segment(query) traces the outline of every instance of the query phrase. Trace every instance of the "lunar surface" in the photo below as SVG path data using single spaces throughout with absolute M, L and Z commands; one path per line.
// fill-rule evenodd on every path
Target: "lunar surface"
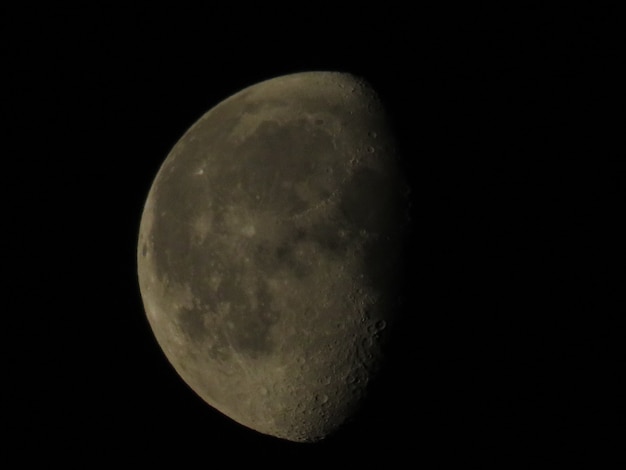
M 391 126 L 379 96 L 367 82 L 348 73 L 308 72 L 277 77 L 246 88 L 211 108 L 181 138 L 164 161 L 147 196 L 140 224 L 137 255 L 139 285 L 148 321 L 163 352 L 178 374 L 204 401 L 233 420 L 260 433 L 296 442 L 316 442 L 332 434 L 361 409 L 370 382 L 380 370 L 385 344 L 392 336 L 398 303 L 398 287 L 407 214 L 407 186 L 403 178 Z

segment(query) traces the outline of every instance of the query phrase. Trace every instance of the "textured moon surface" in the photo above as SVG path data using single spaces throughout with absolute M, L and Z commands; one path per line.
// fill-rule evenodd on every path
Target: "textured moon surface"
M 398 303 L 398 288 L 407 215 L 407 192 L 391 125 L 379 96 L 367 81 L 349 74 L 332 72 L 305 72 L 269 79 L 244 89 L 211 108 L 181 137 L 162 164 L 147 195 L 139 229 L 137 265 L 140 290 L 149 324 L 167 359 L 188 386 L 212 407 L 239 423 L 258 432 L 295 442 L 315 442 L 331 435 L 362 408 L 369 384 L 381 369 L 385 342 L 390 339 Z

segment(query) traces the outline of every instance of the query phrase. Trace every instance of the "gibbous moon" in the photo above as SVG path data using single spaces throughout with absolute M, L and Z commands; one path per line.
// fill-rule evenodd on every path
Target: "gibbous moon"
M 160 167 L 146 199 L 139 230 L 137 259 L 139 284 L 147 318 L 161 349 L 178 374 L 206 403 L 237 422 L 261 433 L 296 442 L 315 442 L 332 434 L 361 409 L 369 384 L 381 367 L 385 341 L 390 340 L 397 309 L 403 245 L 408 210 L 407 193 L 391 125 L 377 92 L 365 81 L 350 74 L 330 72 L 305 72 L 273 78 L 243 89 L 210 109 L 178 141 Z

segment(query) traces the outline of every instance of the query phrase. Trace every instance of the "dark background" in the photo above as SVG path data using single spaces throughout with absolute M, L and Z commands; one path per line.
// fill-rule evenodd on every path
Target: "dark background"
M 490 9 L 417 6 L 414 10 L 361 6 L 345 13 L 334 7 L 300 4 L 288 10 L 277 6 L 218 8 L 195 10 L 149 8 L 1 9 L 2 103 L 4 146 L 2 172 L 5 291 L 2 424 L 8 454 L 26 461 L 139 463 L 172 461 L 178 464 L 250 463 L 290 468 L 318 464 L 411 466 L 460 464 L 509 466 L 520 461 L 561 461 L 611 455 L 624 440 L 624 390 L 624 174 L 617 165 L 623 157 L 619 68 L 624 52 L 612 8 L 569 8 L 553 11 L 540 7 Z M 142 206 L 156 171 L 182 133 L 206 111 L 243 87 L 283 74 L 310 70 L 339 70 L 363 76 L 379 91 L 395 119 L 407 177 L 413 188 L 413 227 L 403 321 L 388 349 L 387 368 L 375 384 L 366 410 L 336 436 L 317 444 L 296 444 L 261 435 L 242 427 L 208 407 L 177 376 L 155 342 L 144 315 L 136 275 L 135 251 Z

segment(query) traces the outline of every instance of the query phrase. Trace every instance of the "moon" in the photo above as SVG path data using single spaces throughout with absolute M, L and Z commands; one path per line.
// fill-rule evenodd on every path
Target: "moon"
M 361 410 L 370 384 L 382 368 L 385 342 L 390 340 L 397 316 L 402 267 L 402 251 L 408 218 L 408 186 L 403 176 L 392 124 L 379 95 L 365 79 L 346 73 L 317 71 L 291 74 L 269 79 L 243 89 L 213 107 L 188 129 L 164 160 L 147 195 L 140 222 L 137 251 L 138 282 L 148 322 L 163 353 L 184 382 L 211 407 L 256 432 L 295 442 L 317 442 L 336 432 Z

